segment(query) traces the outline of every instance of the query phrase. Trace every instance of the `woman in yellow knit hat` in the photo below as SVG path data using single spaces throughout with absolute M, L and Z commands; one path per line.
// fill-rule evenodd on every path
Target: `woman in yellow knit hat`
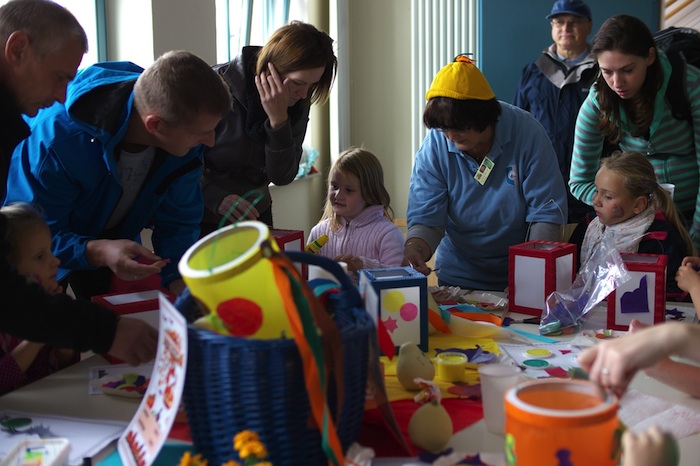
M 566 222 L 567 214 L 566 190 L 552 145 L 543 127 L 527 112 L 497 100 L 488 82 L 470 58 L 461 55 L 437 73 L 426 95 L 427 102 L 422 120 L 430 130 L 417 153 L 411 178 L 408 206 L 408 233 L 404 248 L 405 263 L 428 275 L 430 270 L 425 264 L 434 253 L 439 284 L 482 290 L 504 290 L 508 281 L 508 247 L 529 240 L 560 240 L 560 225 Z

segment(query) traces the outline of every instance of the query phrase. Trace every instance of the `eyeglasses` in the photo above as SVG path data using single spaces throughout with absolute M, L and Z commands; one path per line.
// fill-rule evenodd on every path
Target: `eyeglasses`
M 566 20 L 561 18 L 552 18 L 550 22 L 552 26 L 556 27 L 561 28 L 565 26 L 576 27 L 584 23 L 585 19 L 570 19 Z
M 435 128 L 439 131 L 444 134 L 450 133 L 455 134 L 464 134 L 470 131 L 472 129 L 470 128 L 465 127 L 460 129 L 452 128 Z

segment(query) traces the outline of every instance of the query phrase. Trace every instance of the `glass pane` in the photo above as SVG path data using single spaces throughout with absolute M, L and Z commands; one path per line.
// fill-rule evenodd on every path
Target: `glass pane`
M 217 43 L 218 49 L 217 56 L 218 62 L 225 62 L 236 56 L 245 45 L 263 45 L 274 30 L 292 20 L 307 21 L 308 15 L 307 0 L 217 0 Z M 289 6 L 288 19 L 285 21 L 285 6 L 288 2 Z M 250 31 L 246 30 L 250 23 Z
M 90 66 L 98 61 L 98 56 L 96 6 L 95 1 L 83 0 L 53 0 L 57 3 L 63 6 L 71 12 L 77 19 L 83 27 L 86 33 L 88 40 L 88 51 L 84 56 L 79 68 L 81 69 Z M 0 0 L 0 6 L 6 4 L 10 0 Z
M 96 6 L 95 1 L 77 0 L 53 0 L 57 3 L 63 6 L 70 11 L 78 20 L 85 30 L 88 40 L 88 51 L 84 56 L 79 69 L 85 68 L 97 62 L 98 60 L 98 42 L 97 25 Z

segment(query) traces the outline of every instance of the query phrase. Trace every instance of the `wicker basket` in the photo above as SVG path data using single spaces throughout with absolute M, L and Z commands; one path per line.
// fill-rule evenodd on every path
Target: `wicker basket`
M 327 460 L 321 447 L 321 434 L 312 421 L 309 399 L 306 392 L 301 357 L 293 339 L 261 340 L 223 336 L 190 325 L 187 375 L 184 390 L 184 401 L 195 449 L 204 455 L 211 465 L 219 465 L 230 459 L 239 460 L 232 447 L 232 438 L 239 432 L 246 429 L 257 432 L 268 450 L 268 458 L 275 466 L 327 464 Z M 340 414 L 335 413 L 337 403 L 334 378 L 329 376 L 328 404 L 333 414 L 339 439 L 344 452 L 356 439 L 362 423 L 370 339 L 374 337 L 375 329 L 371 319 L 363 307 L 358 291 L 336 263 L 325 258 L 302 253 L 288 253 L 292 260 L 321 266 L 334 274 L 342 283 L 341 292 L 332 295 L 327 310 L 332 313 L 340 331 L 343 353 L 344 369 L 343 374 L 344 396 Z

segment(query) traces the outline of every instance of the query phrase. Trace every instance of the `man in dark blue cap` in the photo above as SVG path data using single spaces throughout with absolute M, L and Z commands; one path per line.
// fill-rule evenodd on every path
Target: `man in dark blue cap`
M 537 60 L 524 67 L 513 104 L 530 112 L 545 128 L 555 149 L 563 178 L 568 183 L 575 124 L 579 108 L 587 96 L 589 89 L 598 71 L 597 62 L 591 54 L 587 38 L 593 29 L 590 8 L 582 0 L 558 0 L 553 6 L 551 12 L 546 18 L 550 21 L 552 36 L 554 43 L 544 50 Z M 592 208 L 578 200 L 568 193 L 569 224 L 576 224 Z

